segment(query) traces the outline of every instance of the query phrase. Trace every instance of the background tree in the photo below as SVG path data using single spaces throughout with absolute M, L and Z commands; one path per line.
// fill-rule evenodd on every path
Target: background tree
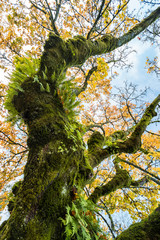
M 3 147 L 1 153 L 2 175 L 1 186 L 3 194 L 1 198 L 3 207 L 6 201 L 6 185 L 24 170 L 24 179 L 13 187 L 8 207 L 11 214 L 9 219 L 1 225 L 1 239 L 106 239 L 109 231 L 114 239 L 121 226 L 116 226 L 112 219 L 111 214 L 117 211 L 127 209 L 131 216 L 135 220 L 145 217 L 153 211 L 149 218 L 131 227 L 116 238 L 121 239 L 159 239 L 160 216 L 159 209 L 153 210 L 158 204 L 156 198 L 160 181 L 158 176 L 159 166 L 157 162 L 159 157 L 159 148 L 158 133 L 145 132 L 148 125 L 159 120 L 156 118 L 160 96 L 156 97 L 152 103 L 145 105 L 141 98 L 145 92 L 138 94 L 136 88 L 133 84 L 127 84 L 113 97 L 117 102 L 116 106 L 110 103 L 111 93 L 111 78 L 118 74 L 114 70 L 114 66 L 126 66 L 126 59 L 130 51 L 126 44 L 145 30 L 144 41 L 154 39 L 155 45 L 159 33 L 153 30 L 158 29 L 158 19 L 160 15 L 160 7 L 150 12 L 143 19 L 136 19 L 130 11 L 129 1 L 69 1 L 1 1 L 1 11 L 3 15 L 1 25 L 1 67 L 8 72 L 14 65 L 14 70 L 10 76 L 10 81 L 5 99 L 5 107 L 8 111 L 8 119 L 13 123 L 3 123 L 6 111 L 2 108 L 0 139 Z M 108 227 L 105 234 L 101 232 L 96 219 L 96 215 L 102 218 Z M 3 104 L 6 86 L 1 85 L 1 104 Z M 104 218 L 103 211 L 109 215 L 109 222 Z M 81 196 L 84 188 L 87 196 Z M 150 1 L 153 7 L 157 2 Z

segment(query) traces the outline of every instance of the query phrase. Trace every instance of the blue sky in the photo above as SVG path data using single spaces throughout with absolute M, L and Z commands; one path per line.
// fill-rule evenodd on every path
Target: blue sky
M 147 99 L 150 103 L 160 92 L 160 78 L 159 78 L 153 73 L 147 73 L 147 71 L 145 63 L 147 59 L 147 57 L 150 59 L 154 59 L 155 56 L 159 56 L 159 51 L 154 46 L 149 43 L 143 43 L 140 39 L 136 38 L 129 43 L 129 46 L 133 48 L 136 52 L 131 53 L 128 58 L 128 62 L 132 63 L 133 67 L 128 71 L 124 69 L 123 68 L 120 72 L 117 68 L 117 72 L 119 72 L 119 76 L 112 80 L 112 86 L 123 86 L 123 82 L 126 81 L 131 82 L 137 85 L 139 89 L 145 89 L 145 87 L 149 87 L 150 89 L 148 92 Z

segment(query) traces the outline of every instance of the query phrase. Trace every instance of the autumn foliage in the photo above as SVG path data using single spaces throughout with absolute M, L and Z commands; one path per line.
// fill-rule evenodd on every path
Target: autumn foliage
M 139 22 L 129 11 L 129 1 L 124 0 L 118 1 L 107 0 L 103 1 L 91 1 L 87 0 L 81 1 L 49 1 L 44 0 L 38 1 L 21 1 L 0 0 L 0 13 L 2 17 L 0 25 L 0 66 L 9 78 L 16 65 L 17 59 L 22 59 L 28 56 L 32 56 L 38 60 L 41 56 L 43 51 L 43 47 L 50 31 L 58 35 L 64 40 L 71 38 L 76 35 L 81 35 L 88 39 L 94 40 L 104 36 L 110 34 L 117 38 L 126 33 Z M 118 78 L 117 65 L 119 68 L 127 67 L 127 57 L 131 51 L 127 46 L 100 56 L 92 56 L 86 60 L 84 64 L 72 67 L 67 70 L 66 76 L 59 88 L 57 93 L 66 112 L 73 121 L 78 121 L 82 124 L 83 138 L 86 145 L 88 140 L 94 131 L 98 131 L 106 138 L 105 147 L 110 145 L 114 141 L 124 142 L 125 139 L 130 137 L 140 119 L 149 105 L 143 98 L 146 94 L 145 90 L 139 93 L 135 85 L 130 83 L 125 83 L 124 88 L 119 88 L 113 95 L 112 88 L 112 78 Z M 134 222 L 148 216 L 158 205 L 158 199 L 160 180 L 160 167 L 159 163 L 160 155 L 160 133 L 155 126 L 159 121 L 158 116 L 153 119 L 153 124 L 151 130 L 146 130 L 142 136 L 142 144 L 138 151 L 131 154 L 129 153 L 114 154 L 106 159 L 100 164 L 94 168 L 93 176 L 84 189 L 87 198 L 93 193 L 96 187 L 105 185 L 113 179 L 117 170 L 117 165 L 114 161 L 117 156 L 119 160 L 118 167 L 127 171 L 132 180 L 132 185 L 118 189 L 105 196 L 101 197 L 98 202 L 99 211 L 101 215 L 95 214 L 100 219 L 104 229 L 108 234 L 107 238 L 102 234 L 98 239 L 109 239 L 119 233 L 123 230 L 121 223 L 112 219 L 112 214 L 117 213 L 128 212 Z M 27 159 L 29 149 L 27 145 L 27 128 L 24 122 L 19 120 L 15 123 L 7 121 L 8 112 L 4 107 L 5 98 L 8 88 L 8 78 L 5 82 L 0 84 L 0 106 L 1 110 L 0 121 L 0 188 L 1 192 L 0 199 L 0 210 L 3 211 L 9 200 L 10 186 L 16 180 L 23 177 L 23 172 Z M 149 73 L 153 71 L 159 74 L 158 58 L 156 56 L 153 60 L 147 59 L 146 65 Z M 71 209 L 71 217 L 75 216 L 75 210 Z M 71 95 L 75 97 L 72 102 L 70 101 Z M 90 211 L 86 212 L 86 216 L 90 215 Z M 85 145 L 86 153 L 88 150 Z M 76 112 L 73 117 L 73 112 Z

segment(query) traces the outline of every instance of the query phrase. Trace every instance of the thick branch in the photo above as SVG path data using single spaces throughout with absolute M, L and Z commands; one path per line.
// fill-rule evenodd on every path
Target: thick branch
M 148 106 L 141 119 L 137 124 L 135 128 L 130 137 L 129 137 L 125 140 L 117 139 L 119 140 L 114 141 L 110 141 L 106 147 L 103 146 L 105 146 L 105 142 L 103 136 L 99 133 L 94 133 L 88 141 L 88 149 L 90 157 L 90 164 L 94 167 L 96 166 L 102 161 L 106 158 L 114 154 L 121 153 L 133 153 L 137 151 L 141 146 L 141 137 L 147 127 L 150 123 L 151 119 L 156 115 L 155 109 L 158 104 L 160 101 L 160 95 L 158 95 L 158 97 Z
M 74 46 L 78 45 L 77 50 L 77 57 L 80 57 L 81 55 L 81 58 L 79 58 L 79 63 L 77 58 L 76 64 L 80 64 L 85 61 L 88 57 L 96 55 L 101 55 L 101 54 L 109 52 L 127 43 L 134 38 L 144 30 L 150 25 L 157 19 L 160 17 L 160 7 L 159 7 L 149 15 L 149 16 L 139 23 L 125 34 L 119 38 L 116 38 L 111 35 L 108 35 L 108 34 L 94 41 L 83 39 L 82 43 L 75 42 Z M 83 55 L 83 61 L 82 58 L 82 53 Z
M 116 239 L 117 240 L 140 240 L 138 239 L 145 240 L 156 240 L 160 239 L 160 206 L 156 208 L 153 213 L 150 214 L 148 218 L 145 219 L 138 223 L 133 224 L 126 230 L 119 235 Z
M 117 191 L 115 190 L 120 189 L 124 187 L 129 187 L 131 183 L 132 180 L 127 171 L 119 168 L 116 172 L 116 174 L 111 181 L 110 181 L 106 184 L 105 185 L 96 187 L 93 193 L 90 195 L 89 200 L 91 200 L 96 203 L 101 196 L 105 196 L 111 193 L 112 192 Z
M 125 34 L 119 38 L 118 37 L 117 47 L 119 47 L 127 43 L 134 38 L 144 30 L 155 21 L 160 17 L 160 7 L 159 7 L 154 11 L 147 17 L 139 23 Z
M 41 62 L 41 71 L 45 71 L 45 65 L 46 65 L 50 73 L 49 75 L 55 74 L 57 72 L 59 76 L 64 70 L 70 67 L 78 66 L 84 63 L 89 57 L 102 54 L 107 53 L 123 45 L 128 42 L 135 37 L 149 26 L 153 22 L 160 17 L 160 6 L 146 18 L 138 24 L 127 33 L 122 36 L 123 37 L 117 38 L 113 37 L 113 36 L 108 34 L 94 41 L 87 39 L 81 36 L 77 36 L 72 39 L 69 39 L 65 41 L 56 35 L 50 35 L 49 39 L 46 42 Z

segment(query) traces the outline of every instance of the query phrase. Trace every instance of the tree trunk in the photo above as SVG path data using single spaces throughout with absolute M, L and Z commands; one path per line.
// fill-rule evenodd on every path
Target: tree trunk
M 73 187 L 75 186 L 83 187 L 91 171 L 90 167 L 87 163 L 84 156 L 84 144 L 81 135 L 81 126 L 73 121 L 69 121 L 61 103 L 55 88 L 50 90 L 55 94 L 39 91 L 39 83 L 33 83 L 33 79 L 27 79 L 22 85 L 24 92 L 19 92 L 18 96 L 14 96 L 14 103 L 18 111 L 23 117 L 28 127 L 28 143 L 29 149 L 28 160 L 24 172 L 24 179 L 17 192 L 14 201 L 14 206 L 9 219 L 3 228 L 1 234 L 1 239 L 11 240 L 26 239 L 38 240 L 43 239 L 64 239 L 64 227 L 60 218 L 65 218 L 66 206 L 71 204 L 74 196 Z

